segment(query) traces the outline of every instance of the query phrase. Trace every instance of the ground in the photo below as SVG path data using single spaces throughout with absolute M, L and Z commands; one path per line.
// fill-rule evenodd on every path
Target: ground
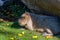
M 0 40 L 60 40 L 60 38 L 56 37 L 55 36 L 51 38 L 44 37 L 39 33 L 34 31 L 26 30 L 26 29 L 25 30 L 21 30 L 20 28 L 17 28 L 19 26 L 20 27 L 18 24 L 13 25 L 14 24 L 14 22 L 0 22 Z M 14 27 L 11 26 L 14 26 Z M 14 28 L 14 27 L 16 27 Z

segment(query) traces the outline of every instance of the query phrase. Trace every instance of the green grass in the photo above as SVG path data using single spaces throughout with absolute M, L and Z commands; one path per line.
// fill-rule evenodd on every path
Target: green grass
M 0 40 L 10 40 L 11 37 L 14 38 L 14 40 L 60 40 L 60 38 L 57 37 L 50 38 L 48 39 L 42 36 L 40 33 L 34 31 L 30 31 L 30 30 L 22 30 L 19 28 L 20 26 L 17 23 L 14 23 L 14 22 L 0 22 Z M 32 38 L 32 36 L 34 36 L 35 35 L 38 36 L 36 39 Z M 18 34 L 21 34 L 23 32 L 25 33 L 22 36 L 18 36 Z M 9 25 L 7 25 L 8 23 Z M 15 24 L 15 25 L 14 25 Z M 18 27 L 18 28 L 17 27 Z

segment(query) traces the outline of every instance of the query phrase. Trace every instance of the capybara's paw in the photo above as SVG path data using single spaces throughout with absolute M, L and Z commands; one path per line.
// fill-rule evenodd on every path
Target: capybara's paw
M 53 36 L 53 34 L 49 34 L 45 32 L 41 35 L 46 36 Z

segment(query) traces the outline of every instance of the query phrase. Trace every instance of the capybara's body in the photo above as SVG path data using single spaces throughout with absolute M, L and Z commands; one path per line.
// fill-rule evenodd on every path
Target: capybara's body
M 58 22 L 58 18 L 57 17 L 49 16 L 41 15 L 37 15 L 33 13 L 24 12 L 26 13 L 22 14 L 21 18 L 19 19 L 19 23 L 21 26 L 25 26 L 27 29 L 32 30 L 36 30 L 41 32 L 45 32 L 49 33 L 53 35 L 54 34 L 56 34 L 60 32 L 60 25 L 59 24 L 60 22 Z

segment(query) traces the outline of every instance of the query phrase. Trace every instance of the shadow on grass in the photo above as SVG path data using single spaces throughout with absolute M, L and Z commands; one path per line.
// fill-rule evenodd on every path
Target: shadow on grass
M 18 23 L 19 22 L 14 22 L 11 27 L 14 28 L 20 28 L 20 27 Z
M 13 28 L 18 28 L 16 29 L 25 28 L 21 26 L 17 23 L 19 22 L 15 22 L 10 26 Z

